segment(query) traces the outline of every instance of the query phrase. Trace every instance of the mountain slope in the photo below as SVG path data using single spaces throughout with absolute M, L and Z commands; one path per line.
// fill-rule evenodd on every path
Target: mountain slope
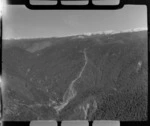
M 148 94 L 147 87 L 147 65 L 147 31 L 134 31 L 132 32 L 125 32 L 114 34 L 95 34 L 90 36 L 78 37 L 73 36 L 57 38 L 27 39 L 13 40 L 17 44 L 12 44 L 3 48 L 3 53 L 2 57 L 3 61 L 3 72 L 7 81 L 3 88 L 3 100 L 4 120 L 22 120 L 22 121 L 43 119 L 45 120 L 54 119 L 58 120 L 69 119 L 78 119 L 99 120 L 103 119 L 127 121 L 138 121 L 147 120 L 147 98 Z M 78 93 L 73 97 L 72 90 L 74 90 Z M 89 103 L 90 108 L 86 109 Z M 87 110 L 88 115 L 85 116 L 86 111 Z M 6 41 L 12 41 L 11 39 Z

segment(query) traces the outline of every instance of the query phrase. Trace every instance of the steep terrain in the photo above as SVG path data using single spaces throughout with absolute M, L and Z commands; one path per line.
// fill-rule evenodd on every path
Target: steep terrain
M 5 80 L 2 88 L 3 98 L 3 120 L 20 120 L 24 121 L 31 120 L 47 120 L 54 119 L 59 120 L 70 119 L 107 120 L 138 121 L 147 120 L 147 106 L 148 86 L 147 73 L 148 75 L 147 52 L 147 31 L 136 31 L 131 32 L 112 34 L 96 34 L 89 36 L 73 36 L 57 38 L 30 39 L 10 40 L 5 40 L 2 42 L 10 41 L 6 43 L 16 43 L 3 46 L 3 65 L 2 63 L 3 71 L 3 80 Z

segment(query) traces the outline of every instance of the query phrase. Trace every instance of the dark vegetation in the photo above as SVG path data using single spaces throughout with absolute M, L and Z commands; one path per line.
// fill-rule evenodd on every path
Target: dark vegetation
M 147 44 L 147 31 L 139 31 L 141 32 L 122 33 L 111 35 L 98 35 L 88 36 L 84 38 L 71 37 L 57 38 L 35 39 L 5 40 L 2 42 L 8 41 L 14 44 L 5 45 L 3 49 L 3 65 L 2 63 L 3 70 L 6 80 L 3 92 L 3 120 L 21 120 L 25 121 L 42 119 L 47 120 L 54 119 L 58 120 L 69 119 L 82 119 L 82 111 L 80 114 L 77 107 L 92 96 L 97 101 L 97 109 L 93 114 L 87 117 L 88 120 L 110 120 L 133 121 L 143 121 L 147 120 L 148 103 L 147 99 L 148 95 L 148 83 Z M 63 108 L 58 116 L 52 106 L 49 107 L 50 99 L 57 101 L 57 104 L 61 102 L 64 94 L 70 84 L 77 76 L 85 63 L 83 50 L 86 49 L 87 60 L 87 64 L 82 74 L 81 78 L 76 81 L 75 88 L 77 92 L 77 96 L 72 100 L 71 100 L 67 106 Z M 31 52 L 28 49 L 35 43 L 44 43 L 46 42 L 51 42 L 50 46 L 43 49 Z

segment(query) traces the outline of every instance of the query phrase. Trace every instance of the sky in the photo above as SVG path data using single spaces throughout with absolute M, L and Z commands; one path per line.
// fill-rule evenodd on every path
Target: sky
M 110 30 L 121 31 L 127 29 L 132 29 L 142 27 L 146 27 L 147 29 L 147 10 L 146 6 L 142 6 L 128 5 L 124 6 L 124 8 L 117 10 L 30 10 L 25 7 L 26 6 L 20 5 L 6 5 L 4 13 L 2 18 L 3 20 L 3 39 L 20 38 L 29 38 L 50 37 L 55 37 L 66 36 L 76 34 L 81 34 L 91 32 L 105 31 Z

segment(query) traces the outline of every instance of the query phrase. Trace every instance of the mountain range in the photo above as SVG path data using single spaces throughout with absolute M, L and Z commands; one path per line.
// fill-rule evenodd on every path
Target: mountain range
M 3 119 L 10 121 L 47 120 L 55 119 L 58 120 L 110 120 L 133 121 L 143 121 L 147 120 L 147 110 L 148 104 L 147 100 L 148 94 L 148 75 L 147 35 L 147 31 L 142 29 L 138 29 L 134 30 L 130 30 L 119 32 L 110 31 L 98 33 L 76 35 L 63 37 L 17 39 L 3 40 L 2 60 L 3 78 L 2 92 L 3 110 Z

